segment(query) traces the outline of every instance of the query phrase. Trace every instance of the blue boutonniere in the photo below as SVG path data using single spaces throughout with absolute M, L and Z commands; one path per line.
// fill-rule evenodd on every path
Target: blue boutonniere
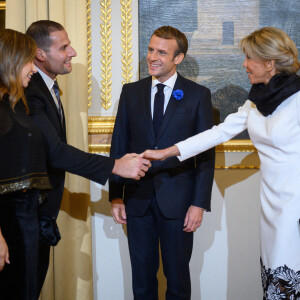
M 182 99 L 184 94 L 182 90 L 176 89 L 178 90 L 174 90 L 172 94 L 173 96 L 176 100 L 180 100 Z

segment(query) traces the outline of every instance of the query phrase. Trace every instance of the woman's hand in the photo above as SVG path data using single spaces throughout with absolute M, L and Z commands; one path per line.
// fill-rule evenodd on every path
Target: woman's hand
M 159 150 L 147 150 L 141 154 L 142 157 L 151 160 L 157 160 L 161 161 L 173 156 L 177 156 L 181 154 L 180 153 L 176 145 L 173 146 L 165 149 Z
M 4 238 L 1 232 L 1 228 L 0 230 L 0 271 L 2 271 L 5 265 L 5 263 L 10 264 L 9 258 L 9 254 L 8 247 Z

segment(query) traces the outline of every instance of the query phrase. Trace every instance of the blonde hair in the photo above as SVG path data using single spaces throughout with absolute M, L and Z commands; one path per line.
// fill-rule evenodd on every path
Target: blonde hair
M 32 62 L 35 56 L 36 52 L 36 44 L 34 40 L 30 37 L 24 34 L 14 30 L 8 29 L 0 30 L 0 98 L 3 98 L 4 94 L 9 94 L 10 105 L 13 111 L 15 106 L 20 99 L 22 100 L 28 113 L 29 109 L 25 98 L 24 91 L 20 78 L 21 78 L 21 73 L 23 68 L 28 62 Z
M 251 33 L 240 41 L 240 46 L 243 51 L 248 57 L 252 59 L 256 59 L 260 61 L 267 61 L 274 60 L 275 64 L 276 72 L 280 73 L 283 72 L 291 73 L 295 73 L 299 70 L 300 66 L 300 62 L 298 60 L 298 52 L 295 44 L 288 35 L 287 33 L 282 30 L 272 27 L 265 27 Z

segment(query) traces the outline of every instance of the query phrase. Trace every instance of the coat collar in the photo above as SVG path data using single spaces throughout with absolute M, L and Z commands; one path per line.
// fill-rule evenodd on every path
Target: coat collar
M 150 76 L 145 79 L 141 88 L 141 98 L 143 102 L 142 104 L 145 122 L 146 125 L 150 133 L 152 138 L 155 139 L 155 135 L 152 121 L 151 110 L 151 95 L 152 81 L 152 77 Z
M 143 85 L 141 87 L 141 99 L 143 99 L 143 109 L 144 113 L 145 123 L 152 137 L 155 141 L 155 136 L 152 119 L 151 112 L 151 95 L 152 81 L 152 77 L 150 76 L 143 81 Z M 158 136 L 156 140 L 160 138 L 167 126 L 171 120 L 176 110 L 179 105 L 180 101 L 176 100 L 172 94 L 169 101 L 169 102 L 164 115 L 163 122 L 160 129 Z M 178 76 L 174 86 L 173 91 L 179 89 L 184 91 L 185 86 L 184 79 L 178 72 Z
M 46 84 L 41 75 L 38 72 L 34 74 L 33 75 L 31 80 L 36 83 L 36 84 L 44 95 L 46 96 L 48 100 L 56 111 L 58 110 L 57 109 L 56 105 L 50 91 Z M 58 117 L 59 117 L 59 115 L 57 111 Z
M 37 73 L 33 74 L 33 75 L 31 79 L 38 87 L 43 95 L 47 98 L 47 100 L 50 104 L 56 113 L 58 121 L 62 130 L 62 132 L 65 132 L 65 119 L 64 110 L 62 106 L 63 118 L 63 126 L 61 123 L 59 113 L 51 93 L 44 80 L 38 71 Z
M 173 92 L 172 93 L 166 109 L 161 127 L 158 135 L 157 140 L 160 138 L 167 126 L 171 120 L 178 107 L 180 103 L 180 101 L 176 100 L 173 95 Z M 178 89 L 183 91 L 184 93 L 184 79 L 178 72 L 178 76 L 174 86 L 173 91 L 176 90 Z

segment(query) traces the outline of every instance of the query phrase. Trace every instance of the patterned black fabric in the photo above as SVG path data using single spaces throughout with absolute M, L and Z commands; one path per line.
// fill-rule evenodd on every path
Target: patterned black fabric
M 5 194 L 25 189 L 30 189 L 49 190 L 51 187 L 47 173 L 46 160 L 43 149 L 43 138 L 41 132 L 34 122 L 26 113 L 25 107 L 22 100 L 18 101 L 13 111 L 10 106 L 9 94 L 5 94 L 0 101 L 0 174 L 0 194 Z
M 264 295 L 263 300 L 279 300 L 283 299 L 296 300 L 300 300 L 300 270 L 296 272 L 285 265 L 281 266 L 274 270 L 272 269 L 266 269 L 261 260 L 261 272 L 263 289 Z
M 267 85 L 262 83 L 253 85 L 249 93 L 249 100 L 253 102 L 256 106 L 263 116 L 267 116 L 273 113 L 278 106 L 284 101 L 294 94 L 300 90 L 300 78 L 297 74 L 278 73 L 271 78 Z

